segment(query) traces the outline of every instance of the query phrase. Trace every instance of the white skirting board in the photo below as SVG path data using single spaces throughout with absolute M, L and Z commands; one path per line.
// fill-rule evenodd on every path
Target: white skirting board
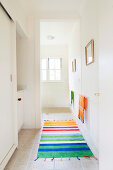
M 5 167 L 13 154 L 17 147 L 17 145 L 13 145 L 11 149 L 9 151 L 6 156 L 3 160 L 0 165 L 0 170 L 4 170 Z

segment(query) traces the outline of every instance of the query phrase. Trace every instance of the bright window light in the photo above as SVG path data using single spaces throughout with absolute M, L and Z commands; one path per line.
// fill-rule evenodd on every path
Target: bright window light
M 48 58 L 46 59 L 41 59 L 41 77 L 42 81 L 51 81 L 49 82 L 57 81 L 61 81 L 62 66 L 62 59 L 60 58 Z

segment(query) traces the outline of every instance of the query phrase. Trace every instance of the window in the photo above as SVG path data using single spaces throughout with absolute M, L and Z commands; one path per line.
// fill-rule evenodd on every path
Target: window
M 61 75 L 62 69 L 61 71 L 62 65 L 62 59 L 60 58 L 55 59 L 57 58 L 48 58 L 46 59 L 41 59 L 41 77 L 42 81 L 60 81 L 61 79 Z
M 42 59 L 41 62 L 41 77 L 43 81 L 46 81 L 47 79 L 47 59 Z

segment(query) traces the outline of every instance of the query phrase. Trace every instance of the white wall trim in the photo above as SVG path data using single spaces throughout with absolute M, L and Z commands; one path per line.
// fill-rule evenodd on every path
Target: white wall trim
M 35 19 L 35 113 L 36 111 L 35 116 L 35 125 L 36 129 L 42 128 L 41 127 L 41 113 L 40 98 L 40 20 Z
M 16 68 L 17 70 L 16 65 L 16 25 L 13 21 L 12 23 L 12 47 L 11 45 L 12 49 L 12 76 L 13 80 L 12 78 L 13 97 L 13 106 L 14 122 L 14 145 L 18 146 L 18 128 L 17 113 L 17 72 Z
M 41 84 L 40 83 L 40 22 L 45 21 L 67 21 L 69 22 L 74 21 L 79 18 L 77 17 L 79 16 L 75 17 L 66 17 L 68 16 L 61 17 L 57 16 L 57 17 L 53 15 L 54 16 L 50 15 L 50 16 L 45 15 L 43 16 L 38 16 L 38 19 L 37 17 L 33 17 L 35 18 L 35 31 L 34 29 L 35 33 L 35 69 L 34 67 L 35 71 L 35 88 L 34 86 L 35 90 L 35 128 L 37 129 L 41 128 L 41 110 L 40 89 Z M 64 107 L 66 106 L 61 106 Z

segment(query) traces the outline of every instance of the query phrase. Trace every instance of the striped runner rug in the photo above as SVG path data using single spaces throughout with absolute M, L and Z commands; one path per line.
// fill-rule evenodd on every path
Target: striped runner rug
M 62 156 L 63 157 L 77 157 L 92 156 L 93 154 L 88 146 L 78 127 L 74 120 L 68 120 L 66 121 L 45 121 L 44 124 L 42 131 L 42 133 L 39 146 L 37 157 L 42 158 L 50 158 L 54 157 L 59 158 Z

